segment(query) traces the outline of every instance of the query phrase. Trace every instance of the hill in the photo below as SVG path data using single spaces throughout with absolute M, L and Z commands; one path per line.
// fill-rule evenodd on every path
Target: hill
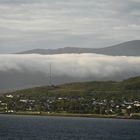
M 57 54 L 74 53 L 93 53 L 109 55 L 118 56 L 140 56 L 140 40 L 132 40 L 134 41 L 130 41 L 119 44 L 113 46 L 102 48 L 80 48 L 70 47 L 54 49 L 37 49 L 21 52 L 17 53 L 20 54 L 41 54 L 46 55 L 53 54 Z
M 119 82 L 115 82 L 111 81 L 104 82 L 100 81 L 96 82 L 87 82 L 75 83 L 65 84 L 57 86 L 49 86 L 37 87 L 28 89 L 20 90 L 13 92 L 10 94 L 19 95 L 23 97 L 35 99 L 42 98 L 47 96 L 62 97 L 92 97 L 102 99 L 121 99 L 123 98 L 137 100 L 139 99 L 140 101 L 140 77 L 136 77 L 134 78 L 130 78 L 130 79 Z
M 136 115 L 140 113 L 140 77 L 134 77 L 136 78 L 131 78 L 127 80 L 119 82 L 107 81 L 109 82 L 90 82 L 76 83 L 66 84 L 58 86 L 48 86 L 38 87 L 27 89 L 17 91 L 1 95 L 0 98 L 0 111 L 4 113 L 30 114 L 54 115 L 60 114 L 61 115 L 68 115 L 69 113 L 73 115 L 75 114 L 89 114 L 88 117 L 92 114 L 113 115 L 114 117 L 117 115 L 121 115 L 128 118 L 139 118 L 139 116 L 131 115 L 136 113 Z M 103 115 L 99 117 L 104 117 Z

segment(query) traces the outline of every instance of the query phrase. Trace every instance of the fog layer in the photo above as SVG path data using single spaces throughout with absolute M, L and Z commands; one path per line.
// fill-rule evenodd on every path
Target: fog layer
M 68 54 L 48 55 L 29 54 L 27 55 L 10 54 L 6 54 L 4 55 L 0 55 L 0 71 L 3 72 L 7 72 L 14 71 L 20 73 L 30 73 L 43 74 L 47 77 L 49 77 L 50 71 L 50 65 L 51 63 L 52 71 L 52 76 L 60 77 L 60 78 L 64 76 L 69 77 L 76 79 L 86 79 L 90 78 L 94 80 L 107 80 L 105 79 L 114 80 L 119 80 L 133 76 L 135 76 L 140 75 L 140 57 L 115 56 L 111 56 L 94 54 Z

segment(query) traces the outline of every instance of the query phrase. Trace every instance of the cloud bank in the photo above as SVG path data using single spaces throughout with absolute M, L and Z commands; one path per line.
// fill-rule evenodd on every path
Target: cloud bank
M 53 79 L 55 82 L 55 77 L 63 78 L 64 76 L 67 77 L 76 79 L 97 80 L 119 80 L 134 76 L 140 75 L 140 57 L 115 56 L 111 56 L 94 54 L 68 54 L 46 55 L 32 54 L 26 55 L 10 54 L 6 54 L 4 55 L 0 55 L 0 73 L 3 72 L 8 73 L 12 71 L 19 73 L 23 73 L 27 74 L 29 73 L 42 74 L 45 76 L 49 77 L 50 69 L 50 63 L 52 66 L 52 73 Z

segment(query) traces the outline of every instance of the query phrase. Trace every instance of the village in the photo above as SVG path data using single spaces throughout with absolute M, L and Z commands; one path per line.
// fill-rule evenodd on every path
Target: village
M 123 100 L 109 100 L 105 99 L 101 100 L 93 98 L 83 97 L 66 97 L 68 96 L 63 97 L 59 97 L 49 96 L 43 97 L 36 99 L 26 98 L 19 95 L 5 94 L 7 95 L 0 96 L 0 112 L 3 113 L 14 113 L 23 111 L 24 112 L 37 112 L 35 111 L 42 112 L 46 112 L 48 113 L 55 112 L 59 113 L 64 112 L 70 113 L 95 114 L 111 115 L 115 114 L 119 116 L 121 115 L 125 115 L 130 116 L 136 113 L 139 113 L 140 111 L 140 101 L 135 100 L 131 101 Z

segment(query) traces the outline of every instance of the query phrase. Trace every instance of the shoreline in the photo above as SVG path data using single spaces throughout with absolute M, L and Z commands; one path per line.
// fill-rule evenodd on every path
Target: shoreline
M 0 114 L 11 115 L 15 115 L 19 116 L 17 115 L 33 116 L 49 116 L 64 117 L 78 117 L 93 118 L 97 118 L 112 119 L 123 119 L 127 120 L 129 119 L 133 120 L 131 119 L 136 120 L 140 120 L 140 116 L 132 117 L 128 116 L 124 116 L 110 115 L 93 114 L 86 114 L 70 113 L 58 113 L 54 112 L 50 113 L 44 112 L 18 112 L 12 113 L 0 112 Z

